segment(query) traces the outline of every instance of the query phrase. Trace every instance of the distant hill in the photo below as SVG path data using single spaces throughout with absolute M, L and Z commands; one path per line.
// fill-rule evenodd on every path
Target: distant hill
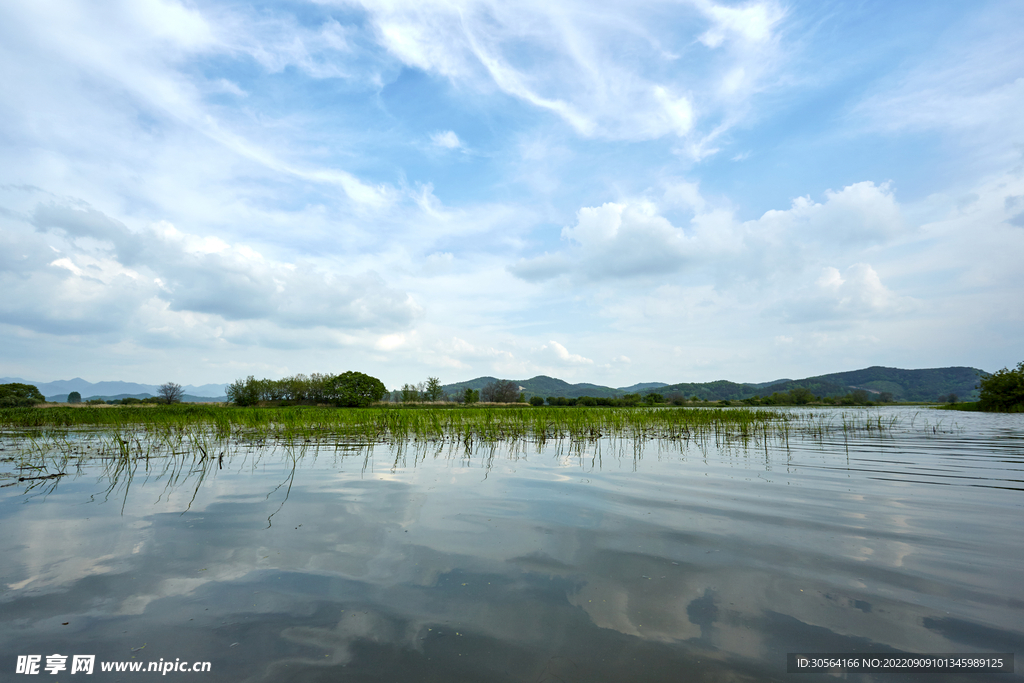
M 637 393 L 654 391 L 663 387 L 667 386 L 667 384 L 662 382 L 649 382 L 647 383 L 640 383 L 632 385 L 628 387 L 620 387 L 618 390 L 625 393 Z
M 136 398 L 140 399 L 151 398 L 157 394 L 141 393 L 136 394 L 96 395 L 82 396 L 82 402 L 94 399 L 111 400 L 119 400 L 125 398 Z M 180 400 L 184 403 L 199 403 L 228 402 L 227 396 L 214 397 L 198 396 L 188 394 L 184 394 Z M 58 394 L 45 397 L 47 402 L 56 403 L 62 403 L 67 401 L 67 394 Z
M 532 396 L 577 398 L 581 396 L 614 397 L 630 393 L 660 393 L 664 395 L 676 393 L 688 397 L 696 396 L 703 400 L 739 400 L 757 395 L 766 396 L 776 392 L 786 392 L 797 387 L 807 388 L 817 396 L 843 396 L 857 389 L 863 389 L 872 394 L 890 392 L 897 401 L 935 401 L 953 392 L 963 401 L 978 400 L 977 380 L 990 374 L 976 368 L 958 367 L 912 370 L 875 366 L 860 370 L 828 374 L 797 380 L 784 379 L 760 383 L 738 383 L 724 380 L 702 383 L 643 383 L 617 389 L 588 383 L 573 384 L 547 376 L 538 376 L 528 380 L 516 380 L 527 398 Z M 445 393 L 451 395 L 460 394 L 467 388 L 478 390 L 497 379 L 493 377 L 481 377 L 475 379 L 443 386 Z
M 980 378 L 989 376 L 991 374 L 975 368 L 965 367 L 954 367 L 918 370 L 908 370 L 874 366 L 861 370 L 829 374 L 807 380 L 821 380 L 855 388 L 861 388 L 873 393 L 891 392 L 897 400 L 914 401 L 934 401 L 950 393 L 956 393 L 961 400 L 977 400 L 978 396 L 977 385 Z
M 628 392 L 621 390 L 588 383 L 571 384 L 559 379 L 546 376 L 538 376 L 527 380 L 515 380 L 522 389 L 526 398 L 536 395 L 544 397 L 553 396 L 574 398 L 582 396 L 605 397 L 614 397 Z M 463 393 L 467 387 L 478 391 L 488 384 L 498 380 L 493 377 L 480 377 L 475 379 L 442 386 L 444 392 L 449 395 L 457 395 Z
M 106 381 L 94 383 L 78 378 L 48 382 L 39 382 L 7 377 L 0 379 L 0 383 L 23 383 L 36 386 L 45 397 L 62 395 L 61 401 L 66 400 L 68 394 L 77 390 L 84 398 L 88 396 L 115 396 L 123 394 L 129 396 L 140 394 L 157 395 L 160 386 L 119 381 Z M 215 397 L 224 397 L 228 384 L 206 384 L 201 386 L 189 385 L 182 385 L 184 392 L 189 395 L 211 400 Z

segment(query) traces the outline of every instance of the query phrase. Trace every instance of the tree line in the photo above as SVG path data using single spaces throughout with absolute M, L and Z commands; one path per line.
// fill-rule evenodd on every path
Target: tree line
M 243 380 L 238 380 L 227 387 L 226 394 L 230 402 L 240 406 L 253 406 L 263 402 L 286 402 L 300 404 L 330 404 L 341 407 L 363 407 L 379 401 L 388 393 L 384 384 L 378 379 L 360 372 L 350 371 L 339 374 L 325 374 L 315 373 L 311 375 L 298 374 L 278 380 L 258 379 L 251 375 Z

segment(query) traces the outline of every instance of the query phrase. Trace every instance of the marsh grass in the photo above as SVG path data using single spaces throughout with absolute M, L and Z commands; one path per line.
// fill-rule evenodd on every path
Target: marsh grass
M 339 449 L 348 444 L 385 444 L 393 446 L 411 443 L 449 444 L 469 452 L 478 444 L 534 444 L 540 447 L 550 441 L 566 441 L 571 445 L 606 439 L 638 445 L 654 440 L 710 445 L 788 443 L 791 433 L 821 437 L 832 434 L 885 433 L 898 428 L 898 419 L 864 412 L 806 411 L 798 412 L 758 408 L 676 408 L 512 407 L 418 408 L 414 410 L 391 407 L 348 409 L 317 407 L 244 408 L 209 405 L 171 406 L 98 410 L 78 408 L 0 408 L 0 436 L 20 462 L 57 458 L 66 465 L 68 459 L 101 458 L 119 461 L 181 454 L 203 461 L 234 448 L 297 445 Z

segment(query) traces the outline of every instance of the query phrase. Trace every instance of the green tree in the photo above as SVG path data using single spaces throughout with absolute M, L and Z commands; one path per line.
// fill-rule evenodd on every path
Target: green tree
M 544 398 L 537 396 L 532 396 L 529 401 L 531 405 L 536 407 L 544 405 Z
M 1024 361 L 1021 361 L 1014 370 L 1004 368 L 994 374 L 980 380 L 979 404 L 982 409 L 988 411 L 1011 412 L 1024 412 Z
M 418 388 L 414 385 L 407 383 L 401 387 L 401 398 L 402 402 L 414 402 L 418 401 L 420 397 Z
M 650 405 L 658 404 L 664 402 L 664 397 L 660 393 L 656 393 L 652 392 L 647 394 L 643 399 L 644 402 Z
M 480 391 L 469 388 L 466 388 L 463 395 L 463 399 L 466 404 L 472 404 L 478 402 L 480 399 Z
M 805 405 L 814 399 L 814 395 L 812 391 L 804 387 L 794 387 L 788 392 L 793 403 L 800 405 Z
M 19 383 L 0 384 L 0 407 L 29 407 L 45 401 L 45 397 L 41 393 L 36 386 Z
M 226 388 L 226 395 L 231 402 L 239 406 L 255 406 L 260 402 L 259 382 L 251 374 L 246 380 L 237 380 Z
M 348 371 L 338 375 L 331 376 L 325 383 L 325 390 L 326 398 L 336 406 L 353 407 L 365 407 L 372 403 L 379 402 L 387 391 L 385 385 L 378 379 L 360 372 Z
M 74 391 L 68 395 L 67 399 L 67 403 L 72 404 L 78 404 L 82 402 L 82 398 L 80 392 Z
M 443 390 L 440 382 L 437 377 L 429 377 L 426 386 L 424 393 L 424 398 L 428 401 L 435 402 L 440 400 L 443 395 Z

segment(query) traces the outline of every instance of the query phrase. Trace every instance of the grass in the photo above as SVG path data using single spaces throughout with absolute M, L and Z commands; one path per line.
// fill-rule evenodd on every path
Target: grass
M 64 457 L 151 457 L 163 454 L 187 454 L 206 459 L 226 445 L 313 444 L 320 446 L 350 444 L 405 444 L 411 442 L 442 442 L 468 449 L 479 443 L 531 443 L 541 445 L 550 440 L 566 440 L 575 443 L 605 439 L 628 440 L 638 444 L 652 439 L 710 443 L 786 440 L 792 431 L 819 437 L 830 433 L 883 432 L 894 429 L 897 418 L 886 419 L 857 411 L 850 414 L 831 411 L 789 411 L 759 408 L 647 408 L 486 406 L 407 409 L 393 406 L 352 409 L 309 407 L 244 408 L 228 406 L 187 404 L 183 405 L 124 407 L 100 410 L 76 407 L 22 408 L 0 409 L 0 431 L 19 453 Z

